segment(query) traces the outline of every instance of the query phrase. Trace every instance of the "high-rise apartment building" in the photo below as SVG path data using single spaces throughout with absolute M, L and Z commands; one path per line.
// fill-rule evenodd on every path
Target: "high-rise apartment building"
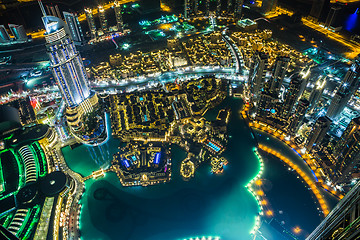
M 67 12 L 63 12 L 64 18 L 69 28 L 71 38 L 75 44 L 81 44 L 84 42 L 84 38 L 80 23 L 79 22 L 77 15 L 72 13 Z
M 344 109 L 349 101 L 353 94 L 358 90 L 360 82 L 360 66 L 358 63 L 354 63 L 347 72 L 343 80 L 342 81 L 340 86 L 332 100 L 329 107 L 327 112 L 326 115 L 332 119 L 334 119 L 338 117 Z
M 290 63 L 290 59 L 289 57 L 281 56 L 276 59 L 274 67 L 272 71 L 272 75 L 269 84 L 269 91 L 273 94 L 277 96 L 278 96 L 284 79 L 288 69 Z
M 104 9 L 102 5 L 98 6 L 99 17 L 101 29 L 102 29 L 104 33 L 108 32 L 108 23 L 106 18 L 106 14 Z
M 118 31 L 123 32 L 123 22 L 121 10 L 121 4 L 117 1 L 115 1 L 114 4 L 114 8 L 116 20 L 117 27 Z
M 293 135 L 299 130 L 299 128 L 303 122 L 305 115 L 309 107 L 309 103 L 308 100 L 304 99 L 300 99 L 302 100 L 299 100 L 294 113 L 290 120 L 290 124 L 288 130 L 289 128 L 289 133 Z
M 326 77 L 321 76 L 316 82 L 315 85 L 310 94 L 309 100 L 310 106 L 309 112 L 313 110 L 317 105 L 320 100 L 325 88 L 327 80 L 326 81 Z
M 339 140 L 336 145 L 333 153 L 333 157 L 336 161 L 335 168 L 335 176 L 334 180 L 338 183 L 343 183 L 351 180 L 351 173 L 359 167 L 360 157 L 360 117 L 351 120 L 350 124 L 349 124 Z
M 210 14 L 210 0 L 202 0 L 205 1 L 205 16 L 209 16 Z
M 68 124 L 76 131 L 81 128 L 81 117 L 87 112 L 91 112 L 94 105 L 98 103 L 97 95 L 92 92 L 90 86 L 86 71 L 80 55 L 70 37 L 70 32 L 65 22 L 58 18 L 53 16 L 45 16 L 42 19 L 44 23 L 46 31 L 45 36 L 47 52 L 50 59 L 50 63 L 53 76 L 57 83 L 62 97 L 66 104 L 66 115 Z
M 331 7 L 326 19 L 325 23 L 325 27 L 329 28 L 333 26 L 333 25 L 336 21 L 338 15 L 342 8 L 338 5 L 336 5 Z
M 311 151 L 314 146 L 320 144 L 321 142 L 324 138 L 326 134 L 329 129 L 332 122 L 331 119 L 325 116 L 321 117 L 319 117 L 312 128 L 312 129 L 309 136 L 307 140 L 306 147 L 307 151 Z
M 86 8 L 85 11 L 86 18 L 88 23 L 90 32 L 91 34 L 91 39 L 96 38 L 96 27 L 93 14 L 92 9 L 88 8 Z
M 8 25 L 10 29 L 10 30 L 16 41 L 26 41 L 28 39 L 27 36 L 25 29 L 23 26 L 23 25 L 10 24 Z
M 268 68 L 268 61 L 269 55 L 263 52 L 256 51 L 252 57 L 250 67 L 250 69 L 248 81 L 250 85 L 250 89 L 254 99 L 258 99 L 262 90 L 264 86 L 266 73 Z
M 289 117 L 292 113 L 294 107 L 300 95 L 300 87 L 302 82 L 302 78 L 298 75 L 293 75 L 295 76 L 292 76 L 289 86 L 285 95 L 285 98 L 282 109 L 282 117 L 285 118 Z

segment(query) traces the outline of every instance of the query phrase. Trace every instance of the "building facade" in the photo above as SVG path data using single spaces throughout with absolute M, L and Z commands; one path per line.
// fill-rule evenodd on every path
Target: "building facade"
M 85 40 L 77 15 L 72 13 L 67 12 L 63 12 L 64 18 L 69 28 L 71 38 L 75 44 L 82 44 L 84 41 Z
M 92 39 L 96 38 L 97 34 L 96 29 L 96 27 L 93 14 L 92 9 L 88 8 L 86 8 L 85 11 L 85 13 L 88 24 L 91 36 Z
M 309 136 L 307 141 L 306 146 L 307 151 L 311 151 L 312 150 L 314 146 L 319 145 L 325 136 L 330 127 L 331 123 L 332 123 L 331 119 L 325 116 L 321 117 L 319 117 L 312 128 L 312 130 Z

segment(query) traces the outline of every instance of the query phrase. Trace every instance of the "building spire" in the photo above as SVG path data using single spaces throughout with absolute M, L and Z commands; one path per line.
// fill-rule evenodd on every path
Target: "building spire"
M 41 10 L 44 17 L 47 16 L 43 5 L 41 0 L 38 0 L 39 5 Z

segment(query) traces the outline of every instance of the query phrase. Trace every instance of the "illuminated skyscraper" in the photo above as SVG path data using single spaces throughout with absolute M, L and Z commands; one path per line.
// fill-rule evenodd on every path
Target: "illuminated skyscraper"
M 91 92 L 89 81 L 80 54 L 76 50 L 75 46 L 70 37 L 70 32 L 65 22 L 58 18 L 53 16 L 46 16 L 46 14 L 40 1 L 39 2 L 44 15 L 42 18 L 46 31 L 45 36 L 47 52 L 50 59 L 52 73 L 58 85 L 62 97 L 66 104 L 66 115 L 68 124 L 76 131 L 81 128 L 81 117 L 87 112 L 91 112 L 94 105 L 98 103 L 97 95 Z
M 91 34 L 91 39 L 96 38 L 96 27 L 93 14 L 92 11 L 92 9 L 88 8 L 86 9 L 85 10 L 86 18 L 88 23 L 90 32 Z
M 347 127 L 340 139 L 337 143 L 333 152 L 333 156 L 336 162 L 335 167 L 335 175 L 336 175 L 334 179 L 336 183 L 340 184 L 351 180 L 351 173 L 359 168 L 360 156 L 360 117 L 353 119 Z
M 285 99 L 283 105 L 282 113 L 282 117 L 285 118 L 289 117 L 292 113 L 294 107 L 299 97 L 300 93 L 300 87 L 302 82 L 302 78 L 298 75 L 294 75 L 291 79 L 289 86 L 285 95 Z
M 0 25 L 0 43 L 5 43 L 10 42 L 10 38 L 8 32 L 7 32 L 5 27 L 4 25 Z
M 301 99 L 298 103 L 296 107 L 295 111 L 290 120 L 289 130 L 290 134 L 294 135 L 299 129 L 299 128 L 303 122 L 305 115 L 309 107 L 309 103 L 308 100 L 304 99 Z
M 306 147 L 307 151 L 311 151 L 314 146 L 320 144 L 321 142 L 324 138 L 326 134 L 329 129 L 332 122 L 331 119 L 325 116 L 321 117 L 319 117 L 312 128 L 312 129 L 308 138 Z
M 235 0 L 234 9 L 234 17 L 240 19 L 242 14 L 242 11 L 244 0 Z
M 63 12 L 64 18 L 69 28 L 71 38 L 75 44 L 81 44 L 83 41 L 84 43 L 84 38 L 82 30 L 80 24 L 76 15 L 68 12 Z
M 358 63 L 354 63 L 350 68 L 346 74 L 340 86 L 332 100 L 329 107 L 327 112 L 326 115 L 332 119 L 334 119 L 338 117 L 344 109 L 349 101 L 353 94 L 358 90 L 360 82 L 360 66 Z
M 309 112 L 313 110 L 316 106 L 321 98 L 322 95 L 326 85 L 327 79 L 326 81 L 326 77 L 322 77 L 322 75 L 316 82 L 314 87 L 311 92 L 309 99 L 310 107 Z
M 360 181 L 358 181 L 354 187 L 347 193 L 320 224 L 305 240 L 326 240 L 331 239 L 342 240 L 353 240 L 357 239 L 360 235 Z
M 251 62 L 249 76 L 248 81 L 250 85 L 250 90 L 253 95 L 253 99 L 258 99 L 261 91 L 264 86 L 266 73 L 267 72 L 269 55 L 265 53 L 257 51 L 256 51 L 252 57 Z
M 121 10 L 121 4 L 117 1 L 115 1 L 114 4 L 114 8 L 115 14 L 117 25 L 118 31 L 124 32 L 123 31 L 123 22 Z
M 278 96 L 284 79 L 288 69 L 290 63 L 290 59 L 291 58 L 282 56 L 283 57 L 278 57 L 276 60 L 275 65 L 272 71 L 272 76 L 269 85 L 269 91 L 275 95 Z
M 26 41 L 28 39 L 26 33 L 25 29 L 24 29 L 23 25 L 10 24 L 8 25 L 10 29 L 10 30 L 13 35 L 15 39 L 15 40 L 20 41 Z
M 99 16 L 101 28 L 105 34 L 108 30 L 108 25 L 105 12 L 104 8 L 101 5 L 99 6 L 98 7 Z

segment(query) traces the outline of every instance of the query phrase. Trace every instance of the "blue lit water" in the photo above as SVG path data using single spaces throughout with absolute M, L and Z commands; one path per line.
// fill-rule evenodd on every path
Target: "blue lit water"
M 254 140 L 244 122 L 239 116 L 241 100 L 227 98 L 220 107 L 231 107 L 232 111 L 228 132 L 230 136 L 228 145 L 224 155 L 230 163 L 226 166 L 224 173 L 220 176 L 210 174 L 210 165 L 204 164 L 198 169 L 194 178 L 189 181 L 184 181 L 179 175 L 180 163 L 186 156 L 185 152 L 176 146 L 172 146 L 172 179 L 169 183 L 155 186 L 126 188 L 122 187 L 114 173 L 107 173 L 105 178 L 95 181 L 91 179 L 86 182 L 86 191 L 82 200 L 83 207 L 81 213 L 80 227 L 83 239 L 108 239 L 157 240 L 182 239 L 197 236 L 219 236 L 226 240 L 234 240 L 251 239 L 250 233 L 255 223 L 259 208 L 254 198 L 244 187 L 259 171 L 259 163 L 253 152 L 255 145 Z M 112 158 L 106 159 L 117 150 L 118 140 L 110 139 L 107 146 L 102 149 L 104 156 L 94 155 L 93 151 L 84 146 L 71 150 L 66 147 L 63 151 L 70 168 L 86 176 L 101 166 L 109 163 Z M 316 217 L 317 213 L 301 216 L 303 205 L 299 205 L 299 202 L 313 203 L 311 196 L 301 184 L 289 187 L 297 188 L 301 187 L 298 192 L 300 196 L 292 202 L 285 203 L 282 209 L 287 213 L 286 209 L 293 209 L 302 217 L 295 222 L 305 222 L 310 218 Z M 206 119 L 215 119 L 218 108 L 206 113 Z M 278 177 L 282 175 L 281 169 L 273 173 Z M 276 191 L 276 194 L 284 194 L 286 200 L 286 188 L 284 193 Z M 315 223 L 310 223 L 310 228 L 315 227 Z M 100 149 L 93 149 L 96 153 L 100 153 Z M 266 166 L 271 173 L 272 166 Z M 296 181 L 296 176 L 290 176 Z

